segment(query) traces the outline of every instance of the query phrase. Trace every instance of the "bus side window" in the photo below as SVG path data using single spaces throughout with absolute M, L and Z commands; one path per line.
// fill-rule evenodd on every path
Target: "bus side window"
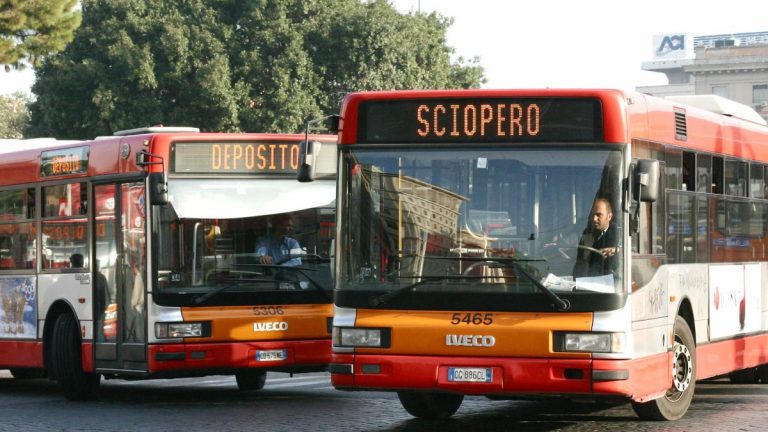
M 696 186 L 695 190 L 698 192 L 709 193 L 712 191 L 713 182 L 712 169 L 712 157 L 709 155 L 698 154 L 696 160 Z
M 726 187 L 722 192 L 728 195 L 743 197 L 747 195 L 747 186 L 748 182 L 747 175 L 747 163 L 743 161 L 730 159 L 725 161 L 724 172 L 724 183 Z
M 679 150 L 667 148 L 666 151 L 666 167 L 664 171 L 666 175 L 667 188 L 671 189 L 680 190 L 682 187 L 683 181 L 682 177 L 683 171 L 683 163 L 682 152 Z
M 765 177 L 764 179 L 765 166 L 761 164 L 752 163 L 750 164 L 749 179 L 750 177 L 749 186 L 749 196 L 752 198 L 756 198 L 761 199 L 765 198 Z
M 683 152 L 683 190 L 692 191 L 696 191 L 696 172 L 695 161 L 696 157 L 695 153 L 689 152 Z
M 724 186 L 723 177 L 724 163 L 723 158 L 719 157 L 712 157 L 712 188 L 711 192 L 715 194 L 724 194 Z
M 70 257 L 74 254 L 80 254 L 86 258 L 83 267 L 87 268 L 89 264 L 87 260 L 89 248 L 88 235 L 88 219 L 82 215 L 86 212 L 87 184 L 83 182 L 48 186 L 42 188 L 42 197 L 45 204 L 43 208 L 42 241 L 43 269 L 54 269 L 71 268 Z

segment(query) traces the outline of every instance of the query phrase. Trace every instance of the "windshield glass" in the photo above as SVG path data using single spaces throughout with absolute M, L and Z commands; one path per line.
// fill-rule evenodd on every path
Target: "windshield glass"
M 385 301 L 401 292 L 453 292 L 542 293 L 542 286 L 558 294 L 570 292 L 611 293 L 620 291 L 622 271 L 621 253 L 623 233 L 621 204 L 622 151 L 602 148 L 552 148 L 404 150 L 380 149 L 372 150 L 356 147 L 343 154 L 342 215 L 344 222 L 341 234 L 338 289 L 387 293 L 373 303 Z
M 244 186 L 240 188 L 206 179 L 197 189 L 188 182 L 182 187 L 168 187 L 174 192 L 172 204 L 156 207 L 153 232 L 156 254 L 158 303 L 168 305 L 224 305 L 331 302 L 331 252 L 335 227 L 335 181 L 325 181 L 310 185 L 315 194 L 311 199 L 298 200 L 305 185 L 294 180 L 270 180 L 238 181 Z M 213 196 L 211 191 L 216 191 L 215 200 L 200 200 L 201 196 Z M 262 183 L 258 188 L 251 184 Z M 244 196 L 240 190 L 248 190 Z

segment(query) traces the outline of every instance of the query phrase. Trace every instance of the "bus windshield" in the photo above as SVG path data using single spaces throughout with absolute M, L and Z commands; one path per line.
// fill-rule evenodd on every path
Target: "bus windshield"
M 228 305 L 286 303 L 329 303 L 331 299 L 330 253 L 335 227 L 335 182 L 331 181 L 314 185 L 312 196 L 305 199 L 295 196 L 299 183 L 294 180 L 272 180 L 260 182 L 197 181 L 197 185 L 171 186 L 172 204 L 156 207 L 155 243 L 161 251 L 157 259 L 157 302 L 166 305 Z M 243 194 L 242 188 L 248 188 L 247 194 Z
M 340 291 L 365 291 L 385 293 L 370 304 L 386 303 L 389 298 L 415 292 L 466 293 L 470 292 L 522 294 L 538 294 L 545 287 L 552 292 L 587 291 L 593 293 L 615 293 L 621 290 L 623 214 L 621 207 L 622 152 L 618 149 L 587 147 L 505 148 L 501 149 L 463 148 L 410 150 L 394 149 L 369 149 L 356 145 L 343 153 L 341 217 L 345 218 L 340 236 L 339 279 L 337 287 Z

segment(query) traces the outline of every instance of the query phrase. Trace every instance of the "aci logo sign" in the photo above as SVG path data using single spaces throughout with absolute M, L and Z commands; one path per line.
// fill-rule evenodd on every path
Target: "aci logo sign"
M 687 54 L 686 39 L 685 34 L 665 34 L 663 35 L 656 35 L 653 37 L 654 45 L 654 58 L 667 59 L 672 59 L 685 58 Z

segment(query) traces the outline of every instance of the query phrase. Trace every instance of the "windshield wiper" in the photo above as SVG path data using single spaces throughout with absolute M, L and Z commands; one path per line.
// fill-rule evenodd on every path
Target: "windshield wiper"
M 443 280 L 451 278 L 447 276 L 441 276 L 439 277 L 424 277 L 419 281 L 412 284 L 389 291 L 379 296 L 375 297 L 370 301 L 370 305 L 375 307 L 376 306 L 384 305 L 394 298 L 423 284 L 429 282 L 434 282 Z
M 554 308 L 559 311 L 565 311 L 569 310 L 571 306 L 569 301 L 560 297 L 552 290 L 548 288 L 539 281 L 525 269 L 521 262 L 546 261 L 542 259 L 523 259 L 500 257 L 430 257 L 436 259 L 461 260 L 479 262 L 496 262 L 500 264 L 509 264 L 516 269 L 538 289 L 544 293 L 551 302 Z
M 199 305 L 218 295 L 223 292 L 246 283 L 262 282 L 261 283 L 267 282 L 271 283 L 275 280 L 264 278 L 264 274 L 258 274 L 259 278 L 243 279 L 234 278 L 234 282 L 220 287 L 196 297 L 193 301 L 195 305 Z M 263 265 L 259 264 L 257 265 L 252 265 L 253 267 L 266 268 L 275 268 L 284 269 L 290 267 L 271 265 Z
M 328 293 L 332 290 L 328 290 L 324 285 L 308 275 L 307 272 L 319 271 L 319 269 L 315 268 L 300 266 L 290 266 L 280 265 L 285 262 L 286 262 L 295 257 L 302 257 L 307 255 L 295 255 L 290 258 L 284 259 L 276 264 L 250 264 L 246 266 L 257 267 L 260 269 L 269 269 L 277 271 L 294 271 L 302 275 L 310 284 L 314 289 L 322 293 L 327 299 L 332 300 L 332 296 Z M 282 281 L 275 279 L 278 282 L 295 282 L 293 281 Z M 323 258 L 319 258 L 318 261 L 327 260 Z M 294 281 L 298 283 L 303 281 Z
M 223 286 L 216 289 L 203 294 L 195 298 L 193 301 L 195 305 L 199 305 L 205 302 L 211 298 L 229 289 L 240 285 L 239 280 L 238 283 L 235 283 Z
M 329 294 L 329 290 L 306 273 L 308 271 L 318 271 L 318 269 L 295 266 L 279 266 L 280 270 L 290 269 L 302 275 L 315 289 L 323 294 L 328 300 L 332 300 L 332 296 Z
M 560 297 L 552 290 L 544 285 L 526 270 L 520 263 L 520 262 L 514 259 L 504 259 L 507 260 L 524 276 L 535 286 L 546 295 L 553 304 L 554 308 L 559 311 L 566 311 L 570 309 L 571 305 L 569 301 Z

